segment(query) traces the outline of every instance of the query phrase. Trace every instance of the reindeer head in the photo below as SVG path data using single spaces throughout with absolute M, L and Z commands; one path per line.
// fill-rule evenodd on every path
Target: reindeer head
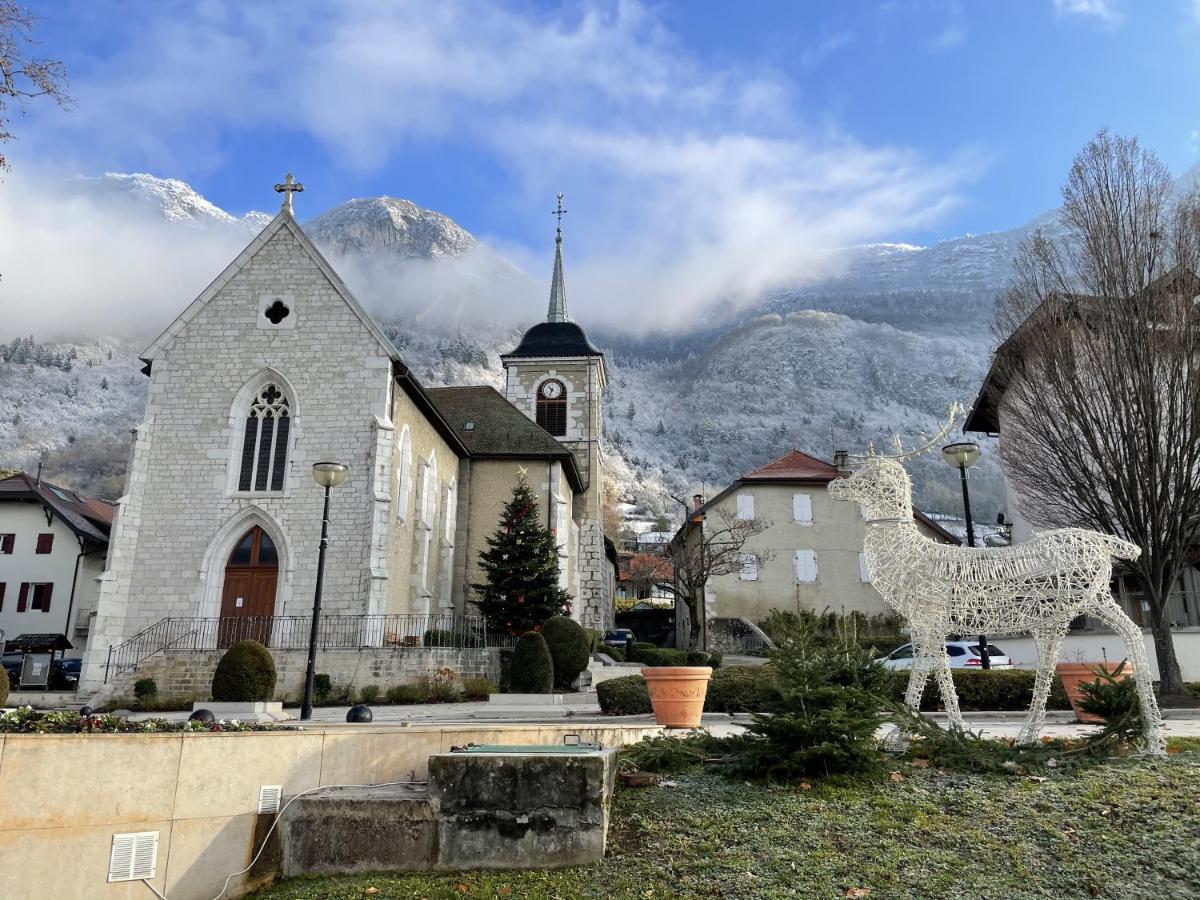
M 865 456 L 856 457 L 860 462 L 859 468 L 849 477 L 831 482 L 827 490 L 833 499 L 857 502 L 863 506 L 868 519 L 896 519 L 909 522 L 913 515 L 911 501 L 912 483 L 900 460 L 912 458 L 926 452 L 939 443 L 950 433 L 961 412 L 959 404 L 952 404 L 947 419 L 935 436 L 920 447 L 906 452 L 897 435 L 894 440 L 897 453 L 893 456 L 877 455 L 873 449 Z
M 849 477 L 831 482 L 828 489 L 830 495 L 833 499 L 857 502 L 865 508 L 867 519 L 897 519 L 906 521 L 912 519 L 911 494 L 911 481 L 903 466 L 897 460 L 887 457 L 873 456 L 865 459 L 859 468 Z

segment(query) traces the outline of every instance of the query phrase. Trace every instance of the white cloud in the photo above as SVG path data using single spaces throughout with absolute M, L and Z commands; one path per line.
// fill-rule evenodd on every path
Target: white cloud
M 1070 16 L 1093 19 L 1107 27 L 1116 27 L 1123 23 L 1124 15 L 1119 9 L 1115 0 L 1053 0 L 1054 9 L 1057 15 L 1065 17 Z
M 212 0 L 193 8 L 171 5 L 133 26 L 124 49 L 72 84 L 77 106 L 70 115 L 32 117 L 23 144 L 40 156 L 93 173 L 97 168 L 146 168 L 185 178 L 220 166 L 234 136 L 243 140 L 264 123 L 283 124 L 322 143 L 344 168 L 374 172 L 407 142 L 460 140 L 484 152 L 513 177 L 501 194 L 480 199 L 540 219 L 556 189 L 568 195 L 568 275 L 575 315 L 616 325 L 688 327 L 705 314 L 747 302 L 771 287 L 814 280 L 822 274 L 819 249 L 890 237 L 945 213 L 979 164 L 967 153 L 932 162 L 904 147 L 869 146 L 834 128 L 815 127 L 798 115 L 795 86 L 775 74 L 704 64 L 683 48 L 652 11 L 635 2 L 593 3 L 552 14 L 453 0 L 436 4 L 354 3 L 329 6 L 242 4 Z M 513 255 L 536 274 L 548 267 L 548 247 Z M 413 171 L 411 182 L 388 187 L 403 197 L 423 175 Z M 80 147 L 81 157 L 65 157 L 66 147 Z

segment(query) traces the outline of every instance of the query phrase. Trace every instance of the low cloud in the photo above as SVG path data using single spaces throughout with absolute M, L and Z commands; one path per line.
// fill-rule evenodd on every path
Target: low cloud
M 1111 28 L 1118 26 L 1124 22 L 1124 16 L 1114 0 L 1052 0 L 1055 13 L 1061 17 L 1074 17 L 1093 20 Z
M 576 318 L 614 328 L 687 330 L 699 322 L 733 314 L 775 287 L 816 283 L 831 274 L 828 248 L 893 238 L 899 232 L 930 225 L 951 209 L 982 163 L 967 150 L 933 161 L 903 146 L 869 145 L 834 127 L 807 121 L 794 84 L 771 72 L 712 67 L 689 53 L 653 10 L 636 2 L 597 2 L 550 12 L 453 0 L 437 4 L 370 3 L 281 7 L 215 1 L 154 9 L 132 21 L 100 3 L 86 15 L 125 23 L 121 49 L 75 76 L 72 114 L 31 113 L 23 147 L 72 171 L 143 168 L 187 178 L 221 165 L 228 147 L 268 123 L 304 134 L 357 174 L 377 172 L 406 142 L 457 141 L 486 152 L 504 175 L 483 202 L 508 207 L 525 223 L 547 221 L 548 198 L 564 190 L 571 213 L 566 224 L 569 303 Z M 61 201 L 42 185 L 0 185 L 5 279 L 0 290 L 47 298 L 17 317 L 31 323 L 83 296 L 114 305 L 108 320 L 141 322 L 180 309 L 237 250 L 224 236 L 192 235 L 199 247 L 185 254 L 157 229 L 111 220 L 113 214 L 85 201 Z M 496 249 L 535 277 L 496 285 L 477 275 L 482 262 L 405 267 L 399 285 L 380 274 L 392 265 L 350 260 L 347 276 L 371 306 L 427 318 L 434 309 L 487 310 L 525 320 L 541 313 L 552 246 L 522 247 L 492 237 Z M 87 160 L 65 157 L 63 148 L 87 146 Z M 837 35 L 821 52 L 836 51 Z

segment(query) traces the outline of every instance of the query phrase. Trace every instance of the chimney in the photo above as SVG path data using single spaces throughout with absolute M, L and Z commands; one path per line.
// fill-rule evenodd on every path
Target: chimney
M 848 461 L 848 452 L 844 450 L 836 450 L 834 454 L 834 465 L 840 475 L 846 475 L 850 474 L 850 469 Z
M 693 497 L 694 509 L 699 509 L 703 505 L 704 499 L 703 494 L 695 494 Z

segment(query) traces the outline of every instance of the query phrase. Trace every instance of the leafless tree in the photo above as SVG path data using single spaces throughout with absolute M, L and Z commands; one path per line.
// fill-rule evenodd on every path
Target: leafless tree
M 70 102 L 66 90 L 66 71 L 63 62 L 35 56 L 29 52 L 36 43 L 32 35 L 37 16 L 14 0 L 0 0 L 0 145 L 15 137 L 9 129 L 10 117 L 9 106 L 14 103 L 21 112 L 29 100 L 40 97 L 48 97 L 64 108 Z M 6 157 L 0 152 L 0 170 L 9 169 Z
M 1036 234 L 1019 249 L 1014 282 L 997 309 L 995 327 L 1003 341 L 995 356 L 1005 470 L 1021 494 L 1022 512 L 1037 525 L 1047 527 L 1082 526 L 1124 537 L 1142 547 L 1142 557 L 1128 566 L 1147 603 L 1164 698 L 1185 694 L 1166 607 L 1195 543 L 1200 507 L 1200 295 L 1200 201 L 1195 194 L 1176 196 L 1171 175 L 1157 157 L 1132 139 L 1101 132 L 1077 155 L 1064 188 L 1060 234 Z
M 730 511 L 718 508 L 710 510 L 703 516 L 691 515 L 683 529 L 666 548 L 664 557 L 674 571 L 674 579 L 662 585 L 671 594 L 686 605 L 690 622 L 689 647 L 700 648 L 704 640 L 703 629 L 705 613 L 704 604 L 705 589 L 710 579 L 741 572 L 751 556 L 759 568 L 772 557 L 771 551 L 755 551 L 746 548 L 747 541 L 769 528 L 770 523 L 761 519 L 740 520 Z

